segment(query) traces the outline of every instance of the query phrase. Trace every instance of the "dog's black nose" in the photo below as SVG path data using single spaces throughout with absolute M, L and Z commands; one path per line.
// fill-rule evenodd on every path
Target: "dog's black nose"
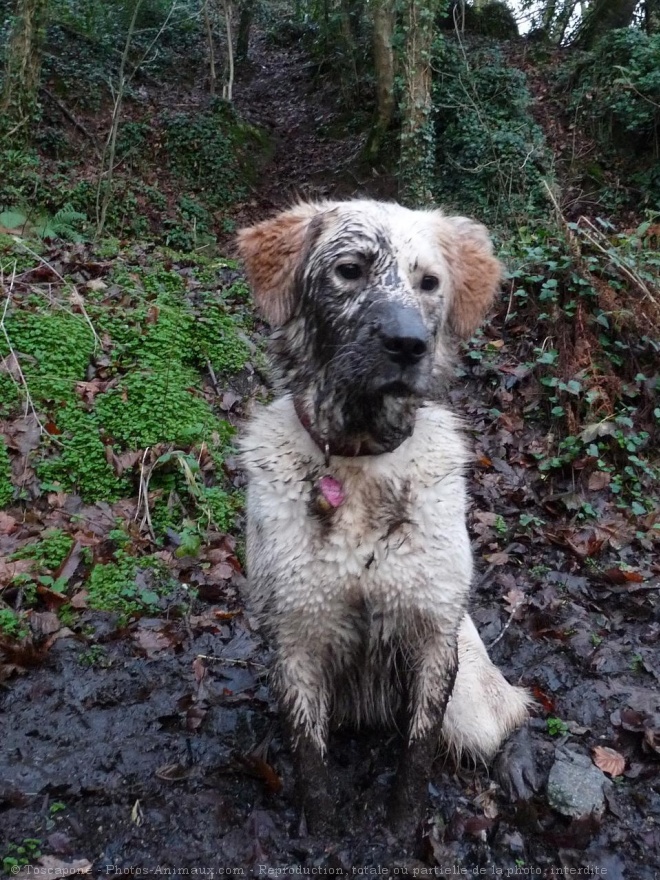
M 384 350 L 392 361 L 403 366 L 413 365 L 421 360 L 427 352 L 429 334 L 418 311 L 414 308 L 388 303 L 384 310 L 379 323 L 379 332 Z

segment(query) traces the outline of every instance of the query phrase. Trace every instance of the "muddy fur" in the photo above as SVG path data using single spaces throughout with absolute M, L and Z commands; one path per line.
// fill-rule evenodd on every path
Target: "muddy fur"
M 304 204 L 239 233 L 239 246 L 259 309 L 274 326 L 272 351 L 281 397 L 255 414 L 241 444 L 243 461 L 249 476 L 247 546 L 250 603 L 277 651 L 271 681 L 290 728 L 299 767 L 299 788 L 308 819 L 317 824 L 325 819 L 330 804 L 317 791 L 322 782 L 304 777 L 323 766 L 330 722 L 399 727 L 405 742 L 390 814 L 397 826 L 417 821 L 439 735 L 450 750 L 490 761 L 508 735 L 525 721 L 529 700 L 525 692 L 508 684 L 490 660 L 466 609 L 472 576 L 472 557 L 466 528 L 465 445 L 457 419 L 442 404 L 454 338 L 471 336 L 490 306 L 501 277 L 485 227 L 466 219 L 369 201 Z M 340 491 L 338 500 L 323 487 L 327 479 Z

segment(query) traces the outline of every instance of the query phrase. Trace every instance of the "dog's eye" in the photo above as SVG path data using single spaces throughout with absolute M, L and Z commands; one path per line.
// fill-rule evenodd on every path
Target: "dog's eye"
M 362 275 L 362 267 L 357 263 L 344 263 L 338 265 L 336 268 L 337 273 L 346 280 L 354 281 L 359 279 Z
M 435 276 L 430 275 L 426 275 L 422 278 L 421 285 L 421 290 L 429 292 L 436 290 L 439 285 L 439 279 Z

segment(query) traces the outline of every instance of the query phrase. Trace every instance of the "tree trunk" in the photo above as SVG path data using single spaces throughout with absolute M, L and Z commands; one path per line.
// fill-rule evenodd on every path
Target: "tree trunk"
M 650 35 L 660 32 L 660 0 L 646 0 L 644 10 L 646 32 Z
M 237 34 L 236 57 L 237 64 L 243 64 L 247 63 L 249 54 L 249 39 L 252 22 L 254 5 L 254 0 L 245 0 L 241 3 Z
M 404 109 L 401 133 L 401 162 L 400 175 L 402 200 L 412 206 L 420 206 L 432 202 L 431 183 L 434 165 L 435 141 L 432 116 L 431 71 L 431 53 L 433 38 L 435 5 L 432 0 L 422 3 L 417 0 L 407 0 L 406 17 L 406 38 L 404 70 L 405 80 Z
M 216 80 L 215 49 L 213 28 L 209 6 L 210 0 L 203 0 L 203 17 L 208 49 L 209 71 L 209 95 L 214 98 L 216 91 Z
M 587 14 L 579 27 L 576 35 L 572 42 L 573 46 L 585 50 L 590 50 L 600 38 L 610 31 L 616 29 L 626 28 L 630 26 L 638 0 L 594 0 Z
M 377 161 L 382 151 L 384 138 L 391 125 L 394 111 L 394 57 L 392 41 L 394 26 L 394 0 L 377 0 L 373 6 L 373 39 L 374 65 L 376 77 L 376 114 L 365 149 L 365 158 L 371 165 Z
M 232 0 L 223 0 L 223 5 L 225 21 L 227 45 L 227 65 L 225 73 L 225 81 L 223 85 L 222 95 L 223 99 L 232 102 L 233 98 L 234 70 L 234 54 L 232 28 L 232 23 L 233 9 Z
M 14 23 L 8 45 L 5 78 L 2 96 L 0 100 L 0 114 L 3 118 L 0 133 L 6 137 L 28 141 L 30 136 L 30 122 L 37 116 L 41 62 L 48 8 L 48 0 L 18 0 L 16 8 Z

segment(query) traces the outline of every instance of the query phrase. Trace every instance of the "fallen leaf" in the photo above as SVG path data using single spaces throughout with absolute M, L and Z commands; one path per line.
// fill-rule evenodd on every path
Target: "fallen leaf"
M 243 766 L 249 774 L 262 780 L 269 791 L 273 793 L 278 793 L 282 787 L 282 780 L 271 765 L 260 756 L 252 753 L 246 755 L 236 754 L 234 756 L 235 760 Z
M 490 565 L 499 566 L 508 564 L 510 558 L 508 553 L 502 552 L 497 552 L 487 555 L 485 555 L 484 558 Z
M 216 583 L 228 580 L 231 578 L 234 571 L 233 567 L 228 562 L 222 562 L 212 567 L 206 574 L 207 581 L 211 583 Z
M 504 596 L 504 601 L 508 606 L 510 611 L 516 610 L 522 605 L 526 598 L 524 592 L 516 588 L 512 588 Z
M 611 474 L 601 471 L 595 471 L 589 476 L 588 483 L 588 489 L 592 491 L 598 491 L 608 486 L 611 481 Z
M 628 583 L 639 583 L 643 582 L 644 578 L 639 572 L 616 568 L 612 568 L 603 572 L 603 578 L 615 585 L 622 585 Z
M 31 628 L 36 635 L 49 635 L 58 631 L 61 627 L 61 623 L 57 615 L 53 612 L 48 611 L 46 612 L 32 612 L 30 616 L 30 624 Z
M 174 763 L 170 764 L 164 765 L 156 770 L 155 773 L 156 777 L 162 780 L 171 782 L 180 781 L 189 778 L 192 772 L 190 768 L 186 768 L 182 765 L 178 763 Z
M 592 757 L 595 765 L 605 773 L 613 777 L 620 776 L 624 771 L 626 764 L 626 759 L 617 751 L 609 747 L 596 746 L 592 750 Z
M 0 534 L 10 535 L 16 528 L 16 519 L 4 511 L 0 511 Z

